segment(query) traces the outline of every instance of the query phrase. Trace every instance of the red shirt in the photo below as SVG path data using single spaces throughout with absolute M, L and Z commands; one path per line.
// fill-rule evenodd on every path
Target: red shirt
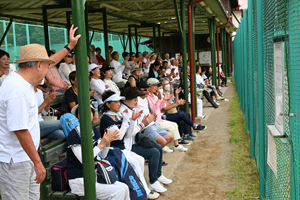
M 99 60 L 97 61 L 103 65 L 107 64 L 106 63 L 106 60 L 100 55 L 101 56 L 96 55 L 96 59 Z

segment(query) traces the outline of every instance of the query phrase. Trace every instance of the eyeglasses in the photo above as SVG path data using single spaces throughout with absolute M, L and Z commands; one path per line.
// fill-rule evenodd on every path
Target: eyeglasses
M 150 89 L 139 89 L 142 91 L 148 91 Z
M 72 55 L 68 55 L 65 57 L 69 58 L 73 58 L 73 56 Z

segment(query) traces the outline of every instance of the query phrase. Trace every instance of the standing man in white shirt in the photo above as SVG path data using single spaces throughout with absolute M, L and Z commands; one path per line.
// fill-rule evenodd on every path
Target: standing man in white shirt
M 52 67 L 68 54 L 69 51 L 75 47 L 80 36 L 73 37 L 77 28 L 70 27 L 70 43 L 63 49 L 49 58 L 46 49 L 42 46 L 38 44 L 32 44 L 21 47 L 20 58 L 17 62 L 19 65 L 19 70 L 10 74 L 4 81 L 0 90 L 0 181 L 0 188 L 2 199 L 40 200 L 40 183 L 45 179 L 46 171 L 37 152 L 37 150 L 40 140 L 40 131 L 38 117 L 38 105 L 34 90 L 34 86 L 41 82 L 51 67 Z

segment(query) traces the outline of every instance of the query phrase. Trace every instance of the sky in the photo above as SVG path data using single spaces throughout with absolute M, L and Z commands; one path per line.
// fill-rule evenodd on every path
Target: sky
M 248 0 L 239 0 L 239 4 L 241 5 L 241 9 L 247 8 L 248 7 L 247 3 L 248 5 Z

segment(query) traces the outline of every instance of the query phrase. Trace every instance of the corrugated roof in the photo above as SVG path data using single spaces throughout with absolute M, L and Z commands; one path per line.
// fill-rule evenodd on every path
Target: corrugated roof
M 152 23 L 156 24 L 160 23 L 162 32 L 178 32 L 178 28 L 175 9 L 173 0 L 87 0 L 88 8 L 93 9 L 106 8 L 108 14 L 107 18 L 108 22 L 108 31 L 118 33 L 128 33 L 128 25 L 139 25 L 143 23 Z M 69 1 L 67 0 L 4 0 L 0 0 L 0 17 L 12 18 L 26 21 L 39 22 L 41 23 L 43 18 L 42 9 L 42 5 L 63 5 Z M 204 34 L 208 33 L 208 16 L 215 16 L 217 21 L 221 24 L 227 22 L 227 13 L 219 0 L 207 0 L 197 5 L 196 13 L 195 34 Z M 57 8 L 53 9 L 49 9 L 47 12 L 49 23 L 54 25 L 65 26 L 66 22 L 66 11 L 70 11 L 72 8 Z M 89 29 L 103 30 L 102 15 L 98 13 L 88 13 L 89 23 Z M 138 34 L 145 36 L 152 36 L 152 28 L 142 28 L 138 30 Z M 229 32 L 235 31 L 235 27 L 231 24 L 226 27 Z M 186 9 L 189 2 L 190 1 L 186 0 Z M 134 27 L 131 32 L 134 33 Z M 180 5 L 178 0 L 178 6 Z

